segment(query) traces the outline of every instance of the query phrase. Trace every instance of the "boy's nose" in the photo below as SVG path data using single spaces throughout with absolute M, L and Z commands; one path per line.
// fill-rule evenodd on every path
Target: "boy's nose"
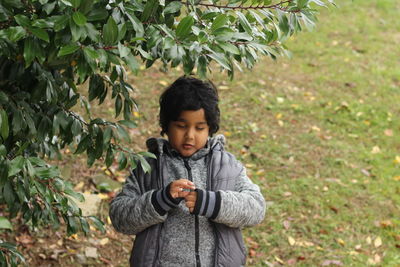
M 194 130 L 189 128 L 186 132 L 185 137 L 190 140 L 194 138 Z

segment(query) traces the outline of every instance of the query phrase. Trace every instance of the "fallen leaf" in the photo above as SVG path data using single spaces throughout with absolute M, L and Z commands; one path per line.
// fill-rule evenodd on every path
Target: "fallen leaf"
M 332 265 L 343 266 L 343 263 L 341 261 L 337 260 L 325 260 L 322 264 L 322 266 L 328 266 Z
M 381 262 L 381 258 L 380 255 L 376 254 L 375 253 L 374 260 L 376 264 L 377 264 Z
M 345 241 L 343 239 L 339 238 L 337 238 L 337 241 L 340 245 L 344 246 L 345 245 Z
M 394 163 L 399 164 L 400 164 L 400 156 L 396 156 L 394 162 Z
M 380 221 L 380 226 L 384 228 L 392 227 L 393 225 L 393 223 L 389 220 L 382 220 L 384 221 Z
M 84 182 L 82 181 L 78 183 L 74 188 L 75 191 L 79 191 L 83 188 L 84 184 Z
M 93 247 L 86 247 L 85 250 L 85 256 L 89 258 L 98 258 L 98 255 L 97 248 Z
M 233 134 L 231 132 L 227 131 L 225 131 L 224 134 L 225 137 L 229 137 Z
M 274 257 L 276 261 L 283 265 L 284 264 L 283 260 L 276 256 Z
M 288 260 L 287 263 L 289 265 L 295 265 L 297 261 L 295 261 L 297 260 L 292 258 Z
M 363 174 L 368 177 L 372 176 L 371 175 L 369 171 L 365 169 L 361 169 L 362 174 Z
M 393 130 L 391 129 L 386 129 L 384 132 L 385 135 L 391 137 L 393 136 Z
M 288 238 L 288 243 L 292 246 L 294 246 L 296 242 L 294 238 L 290 236 Z
M 24 246 L 34 243 L 32 237 L 30 235 L 26 234 L 21 234 L 23 235 L 18 236 L 15 238 L 17 242 L 23 245 Z
M 255 257 L 256 255 L 256 251 L 254 249 L 250 248 L 249 251 L 249 256 L 251 257 Z
M 320 128 L 314 125 L 314 126 L 311 127 L 311 130 L 318 132 L 322 131 L 321 130 Z
M 290 222 L 286 220 L 284 222 L 283 220 L 283 225 L 286 230 L 288 230 L 290 227 Z
M 231 89 L 227 86 L 225 85 L 222 85 L 218 86 L 218 89 L 221 90 L 227 90 Z
M 371 151 L 372 154 L 377 154 L 381 152 L 380 148 L 378 147 L 380 146 L 374 146 Z
M 370 238 L 369 235 L 366 239 L 367 244 L 371 244 L 372 242 L 371 236 Z
M 286 100 L 282 97 L 277 97 L 276 99 L 278 103 L 282 103 Z
M 164 80 L 160 80 L 162 81 L 159 81 L 159 84 L 163 86 L 167 86 L 168 84 L 168 82 Z
M 99 245 L 103 245 L 103 246 L 107 244 L 108 242 L 109 244 L 109 238 L 104 238 L 102 239 L 101 239 L 99 243 L 101 244 Z
M 393 178 L 395 181 L 400 181 L 400 176 L 397 176 Z
M 374 241 L 374 246 L 377 248 L 381 246 L 382 244 L 382 239 L 378 236 Z
M 362 246 L 360 245 L 362 244 L 358 244 L 355 246 L 355 250 L 360 251 Z
M 292 195 L 292 193 L 290 192 L 285 192 L 284 191 L 283 196 L 288 197 Z

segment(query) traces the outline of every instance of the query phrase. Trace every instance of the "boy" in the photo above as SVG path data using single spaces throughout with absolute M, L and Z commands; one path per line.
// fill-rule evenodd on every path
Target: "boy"
M 116 230 L 126 234 L 135 234 L 136 236 L 129 264 L 136 267 L 165 266 L 188 267 L 186 266 L 206 267 L 210 266 L 236 267 L 245 265 L 246 253 L 240 228 L 257 224 L 263 220 L 265 212 L 265 202 L 258 186 L 252 183 L 246 175 L 245 169 L 235 157 L 223 149 L 225 138 L 221 135 L 211 138 L 218 130 L 220 113 L 218 106 L 218 97 L 216 89 L 212 84 L 190 77 L 180 77 L 160 96 L 160 117 L 161 135 L 167 134 L 168 140 L 151 138 L 147 142 L 148 149 L 157 156 L 157 159 L 147 159 L 152 168 L 151 173 L 146 173 L 139 167 L 132 171 L 121 191 L 110 204 L 110 217 Z

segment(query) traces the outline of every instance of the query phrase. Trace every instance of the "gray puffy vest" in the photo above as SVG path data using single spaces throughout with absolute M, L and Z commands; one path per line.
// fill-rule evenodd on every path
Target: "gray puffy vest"
M 208 158 L 208 171 L 207 190 L 215 191 L 222 190 L 235 190 L 236 179 L 241 172 L 243 167 L 235 158 L 232 154 L 223 150 L 218 143 L 216 146 L 211 149 Z M 214 266 L 223 267 L 239 267 L 245 265 L 246 257 L 246 252 L 240 228 L 232 228 L 222 224 L 211 222 L 214 226 L 215 242 L 215 262 Z M 147 228 L 136 235 L 135 241 L 130 260 L 130 266 L 139 267 L 161 266 L 159 262 L 160 250 L 162 241 L 160 237 L 164 225 L 160 223 Z M 151 173 L 144 173 L 139 167 L 134 170 L 142 193 L 146 192 L 152 189 L 159 189 L 167 185 L 164 177 L 168 177 L 168 173 L 164 163 L 163 164 L 164 157 L 162 154 L 158 157 L 158 161 L 154 159 L 148 159 L 152 169 Z

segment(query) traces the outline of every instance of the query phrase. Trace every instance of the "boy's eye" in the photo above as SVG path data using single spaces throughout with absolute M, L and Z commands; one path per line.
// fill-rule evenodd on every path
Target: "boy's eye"
M 197 127 L 196 129 L 200 131 L 204 130 L 206 128 Z
M 177 124 L 175 125 L 179 128 L 184 128 L 187 127 L 183 124 Z

